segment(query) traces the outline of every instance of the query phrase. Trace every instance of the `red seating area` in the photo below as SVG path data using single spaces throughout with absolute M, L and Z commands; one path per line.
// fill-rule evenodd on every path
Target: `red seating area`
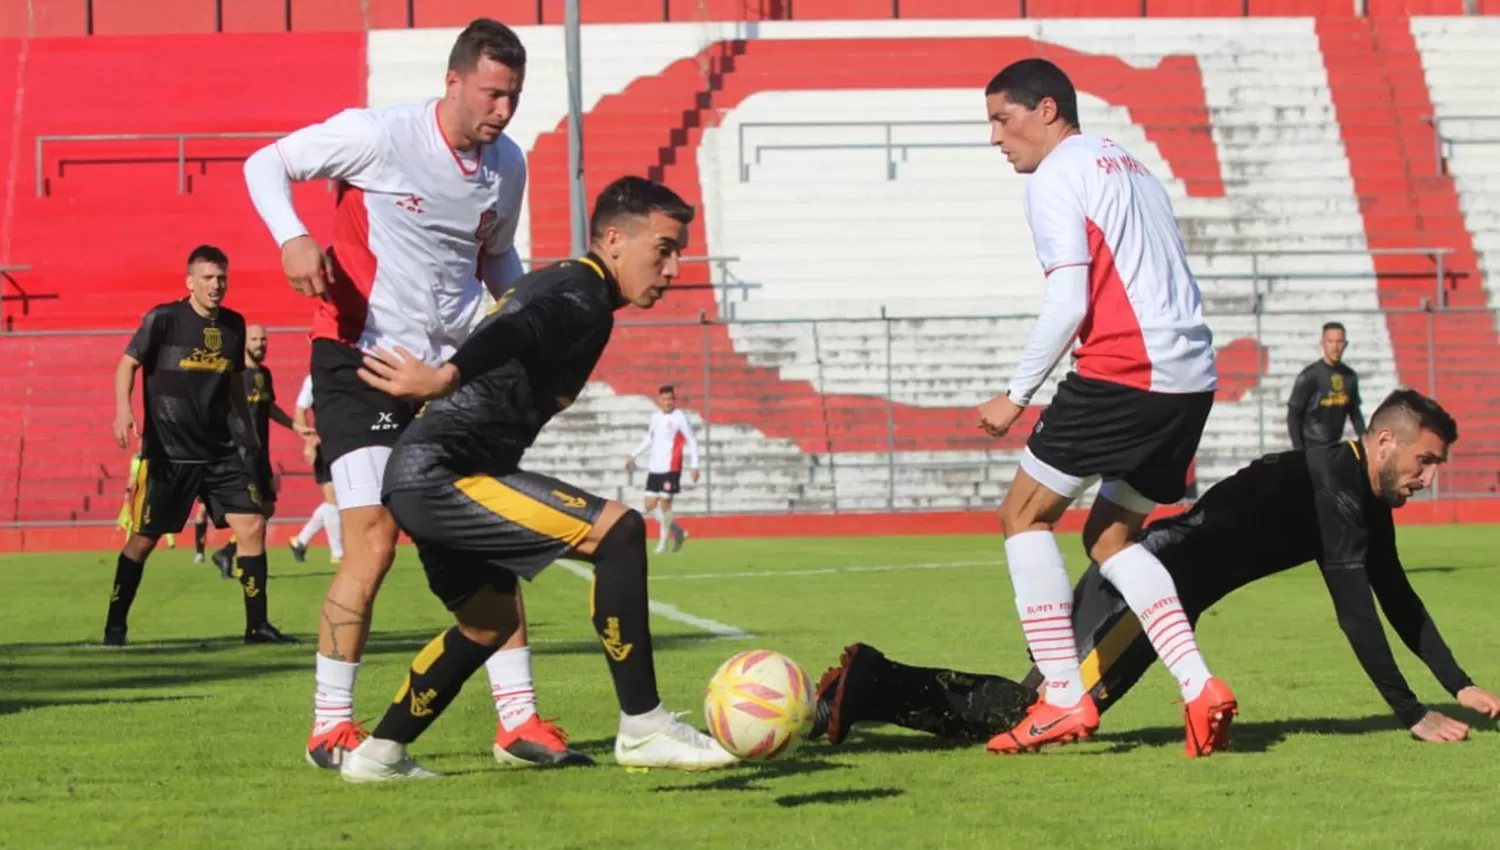
M 292 29 L 347 31 L 0 40 L 0 79 L 20 79 L 23 85 L 0 93 L 0 114 L 22 116 L 15 133 L 0 133 L 0 158 L 20 177 L 4 226 L 9 260 L 37 266 L 23 278 L 29 290 L 59 296 L 14 319 L 16 330 L 130 328 L 147 306 L 177 295 L 178 268 L 195 243 L 212 240 L 230 252 L 232 303 L 255 320 L 273 326 L 304 326 L 308 308 L 279 281 L 274 253 L 243 191 L 239 162 L 259 141 L 189 141 L 187 192 L 177 191 L 176 141 L 48 145 L 40 162 L 44 194 L 36 193 L 35 136 L 110 131 L 171 133 L 284 131 L 365 100 L 364 26 L 402 26 L 409 9 L 419 26 L 456 24 L 483 12 L 527 24 L 561 11 L 561 2 L 341 2 L 139 3 L 94 1 L 89 17 L 95 34 L 107 21 L 140 20 L 183 6 L 177 25 L 199 27 L 207 6 L 209 27 L 285 29 L 272 13 L 289 9 Z M 1027 39 L 988 39 L 976 44 L 891 39 L 878 44 L 753 41 L 717 45 L 596 104 L 586 124 L 590 186 L 626 172 L 648 172 L 701 201 L 695 151 L 705 128 L 748 95 L 764 89 L 968 85 L 1013 51 L 1018 57 L 1035 46 Z M 1405 17 L 1321 18 L 1318 30 L 1371 247 L 1438 244 L 1454 249 L 1446 292 L 1452 305 L 1487 304 L 1451 179 L 1437 172 L 1431 132 L 1420 119 L 1433 110 Z M 897 450 L 995 448 L 974 429 L 972 411 L 891 405 L 881 398 L 820 395 L 810 383 L 784 381 L 774 369 L 754 367 L 735 350 L 724 327 L 621 331 L 598 376 L 623 394 L 651 394 L 663 380 L 673 379 L 687 399 L 702 399 L 711 382 L 714 421 L 745 424 L 813 451 L 885 451 L 888 407 L 897 427 Z M 0 352 L 20 379 L 3 382 L 0 400 L 21 413 L 0 422 L 0 520 L 113 520 L 128 457 L 109 441 L 110 374 L 125 337 L 0 337 Z M 1438 334 L 1460 358 L 1436 364 L 1438 390 L 1464 424 L 1464 446 L 1446 479 L 1469 491 L 1493 486 L 1500 420 L 1487 403 L 1500 385 L 1500 349 L 1490 319 L 1478 314 L 1438 316 Z M 1200 193 L 1221 194 L 1211 162 L 1200 90 L 1192 96 L 1192 68 L 1166 64 L 1156 71 L 1105 68 L 1106 58 L 1062 54 L 1050 52 L 1103 79 L 1090 90 L 1128 106 L 1138 123 L 1186 128 L 1156 141 Z M 969 15 L 979 3 L 960 0 L 729 2 L 584 2 L 584 9 L 686 14 L 821 17 L 860 9 L 862 17 Z M 532 255 L 566 254 L 565 137 L 556 131 L 540 138 L 532 153 Z M 1139 3 L 1015 2 L 1016 14 L 1063 16 L 1107 7 L 1151 14 L 1302 14 L 1333 9 L 1334 3 L 1181 1 Z M 1390 326 L 1402 382 L 1427 388 L 1427 317 L 1391 315 Z M 1413 307 L 1430 286 L 1413 287 L 1411 273 L 1428 271 L 1417 260 L 1376 258 L 1385 308 Z M 273 362 L 287 407 L 305 370 L 305 344 L 289 334 L 273 338 Z M 890 66 L 898 81 L 842 75 L 854 49 L 943 60 Z M 716 315 L 710 294 L 686 291 L 652 317 Z M 326 186 L 311 185 L 299 204 L 314 232 L 326 234 L 333 205 L 317 203 Z M 76 3 L 40 3 L 31 28 L 73 26 Z M 1370 2 L 1372 12 L 1446 12 L 1463 3 Z M 317 498 L 311 485 L 288 487 L 287 515 L 306 514 Z M 1258 353 L 1234 342 L 1225 371 L 1254 371 Z M 283 438 L 274 459 L 287 471 L 303 470 L 293 441 Z M 108 96 L 79 101 L 79 81 L 109 80 Z M 1106 79 L 1127 74 L 1145 75 L 1141 86 Z M 692 241 L 707 244 L 701 215 Z M 1225 388 L 1236 394 L 1254 380 L 1248 377 Z M 705 94 L 700 60 L 708 65 L 711 85 Z M 931 68 L 914 79 L 910 67 Z
M 302 32 L 351 32 L 369 29 L 461 26 L 477 16 L 490 16 L 514 25 L 562 24 L 565 0 L 14 0 L 0 6 L 0 38 L 104 35 Z M 1357 7 L 1355 0 L 580 0 L 581 19 L 586 23 L 654 23 L 705 20 L 770 20 L 1125 17 L 1353 16 Z M 1464 15 L 1465 0 L 1365 0 L 1368 15 Z M 1500 14 L 1500 0 L 1478 0 L 1480 14 Z

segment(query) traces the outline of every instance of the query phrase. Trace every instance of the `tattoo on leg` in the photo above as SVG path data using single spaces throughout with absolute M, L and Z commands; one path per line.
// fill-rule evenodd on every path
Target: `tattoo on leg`
M 347 655 L 339 645 L 339 630 L 346 627 L 362 628 L 368 621 L 368 615 L 337 602 L 331 596 L 325 598 L 321 616 L 327 625 L 332 648 L 327 657 L 337 661 L 354 661 L 355 650 L 351 647 Z M 330 612 L 330 607 L 336 610 Z

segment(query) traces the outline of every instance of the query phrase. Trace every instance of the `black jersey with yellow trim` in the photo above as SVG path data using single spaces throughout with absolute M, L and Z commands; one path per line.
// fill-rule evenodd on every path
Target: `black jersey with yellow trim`
M 429 484 L 434 476 L 500 474 L 513 470 L 546 423 L 576 400 L 602 355 L 614 328 L 614 312 L 622 303 L 617 284 L 599 257 L 587 255 L 526 274 L 499 297 L 491 312 L 449 362 L 460 365 L 462 384 L 454 394 L 427 405 L 401 436 L 385 476 L 386 492 Z M 515 355 L 493 356 L 499 342 Z
M 141 450 L 142 458 L 188 463 L 207 463 L 237 454 L 231 427 L 231 381 L 241 380 L 238 373 L 244 371 L 246 324 L 240 313 L 221 307 L 208 317 L 199 315 L 186 298 L 153 307 L 145 316 L 124 352 L 142 366 L 145 417 Z

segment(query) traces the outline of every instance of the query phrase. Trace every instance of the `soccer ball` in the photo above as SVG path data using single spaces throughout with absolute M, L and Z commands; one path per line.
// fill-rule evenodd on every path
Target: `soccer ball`
M 795 749 L 811 729 L 815 715 L 815 697 L 811 680 L 798 664 L 786 656 L 770 650 L 751 650 L 734 655 L 721 665 L 710 680 L 705 697 L 705 711 L 708 729 L 725 749 L 742 759 L 765 760 L 787 755 Z

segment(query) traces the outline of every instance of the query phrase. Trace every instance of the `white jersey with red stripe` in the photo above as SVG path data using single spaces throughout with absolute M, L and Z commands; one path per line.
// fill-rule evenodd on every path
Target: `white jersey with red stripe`
M 305 377 L 300 389 L 295 403 L 295 407 L 300 409 L 309 410 L 314 409 L 314 401 L 312 376 L 310 374 Z
M 441 362 L 467 337 L 482 301 L 481 265 L 511 254 L 526 183 L 525 153 L 507 136 L 468 153 L 452 149 L 438 125 L 437 99 L 425 103 L 343 111 L 322 123 L 297 130 L 271 146 L 292 182 L 323 178 L 338 181 L 338 196 L 331 254 L 334 278 L 315 310 L 312 337 L 343 341 L 364 351 L 401 345 L 428 362 Z M 255 204 L 279 245 L 307 232 L 291 211 L 281 174 L 265 175 L 265 160 L 246 163 L 247 182 Z
M 1042 162 L 1025 186 L 1025 210 L 1039 261 L 1049 280 L 1048 300 L 1033 343 L 1012 385 L 1012 397 L 1030 398 L 1076 331 L 1075 369 L 1080 376 L 1170 395 L 1216 390 L 1217 376 L 1212 335 L 1203 316 L 1200 290 L 1188 263 L 1169 196 L 1161 183 L 1130 153 L 1109 139 L 1081 133 L 1062 140 Z M 1044 336 L 1058 337 L 1056 347 L 1039 343 Z M 1086 284 L 1077 276 L 1086 270 Z
M 681 409 L 675 409 L 669 413 L 659 410 L 653 414 L 645 437 L 632 454 L 633 458 L 650 449 L 648 472 L 653 474 L 680 473 L 683 469 L 683 459 L 686 452 L 690 469 L 699 468 L 699 452 L 698 445 L 689 420 Z

